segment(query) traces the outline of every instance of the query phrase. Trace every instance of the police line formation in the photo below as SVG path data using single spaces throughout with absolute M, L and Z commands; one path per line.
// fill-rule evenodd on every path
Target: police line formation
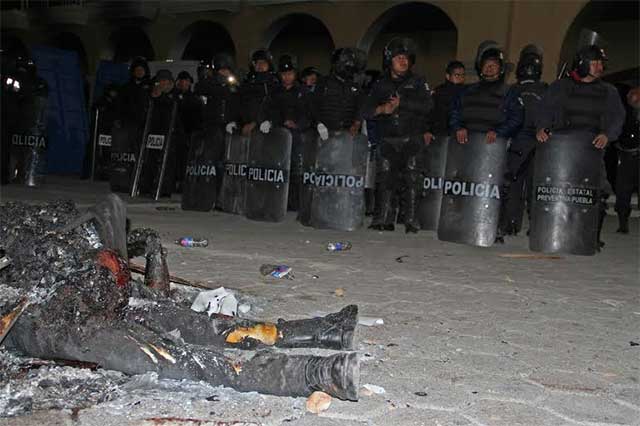
M 239 82 L 231 56 L 222 53 L 198 69 L 199 80 L 192 92 L 193 77 L 183 70 L 174 81 L 170 71 L 162 69 L 150 80 L 148 63 L 140 57 L 130 63 L 131 80 L 122 87 L 109 86 L 97 104 L 94 132 L 94 174 L 109 181 L 113 191 L 158 198 L 182 191 L 182 209 L 206 211 L 216 208 L 260 221 L 282 221 L 288 209 L 298 211 L 298 220 L 306 226 L 350 231 L 363 226 L 366 211 L 374 213 L 369 228 L 391 232 L 397 223 L 403 223 L 407 233 L 433 229 L 441 240 L 487 247 L 520 230 L 525 209 L 529 216 L 530 250 L 592 255 L 603 245 L 599 237 L 606 206 L 607 187 L 603 166 L 603 147 L 620 136 L 626 113 L 615 87 L 601 80 L 607 58 L 603 49 L 592 43 L 579 49 L 569 73 L 550 85 L 541 81 L 543 53 L 536 45 L 527 45 L 520 53 L 514 86 L 505 83 L 505 63 L 501 49 L 493 40 L 480 43 L 474 63 L 479 82 L 465 86 L 465 67 L 455 60 L 446 67 L 446 82 L 432 90 L 424 78 L 411 71 L 416 61 L 416 47 L 411 39 L 395 38 L 383 50 L 383 73 L 365 73 L 367 55 L 357 48 L 339 48 L 332 53 L 330 74 L 323 77 L 313 66 L 298 72 L 295 57 L 283 54 L 275 71 L 272 58 L 265 48 L 252 52 L 249 73 Z M 43 111 L 47 88 L 35 77 L 33 93 L 10 134 L 13 177 L 35 184 L 37 158 L 45 152 Z M 637 174 L 637 113 L 634 140 L 630 142 Z M 630 208 L 617 208 L 624 233 Z M 35 75 L 32 63 L 17 65 Z

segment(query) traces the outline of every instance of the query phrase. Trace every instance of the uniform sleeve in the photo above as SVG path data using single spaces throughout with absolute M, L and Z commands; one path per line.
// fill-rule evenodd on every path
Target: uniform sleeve
M 449 126 L 452 132 L 455 132 L 459 130 L 464 128 L 464 122 L 462 117 L 462 113 L 463 97 L 466 91 L 466 87 L 458 93 L 454 98 L 452 102 L 451 108 L 449 112 Z
M 380 82 L 375 83 L 369 92 L 364 98 L 362 102 L 361 117 L 366 120 L 376 120 L 376 113 L 375 115 L 376 108 L 384 102 L 380 100 L 381 96 Z
M 516 133 L 522 125 L 524 120 L 524 109 L 522 101 L 515 90 L 509 90 L 505 97 L 505 101 L 503 106 L 505 115 L 505 120 L 498 126 L 494 130 L 497 135 L 507 138 L 515 135 Z
M 605 127 L 604 132 L 609 141 L 617 140 L 622 132 L 626 116 L 626 112 L 618 92 L 614 86 L 608 85 L 608 91 Z

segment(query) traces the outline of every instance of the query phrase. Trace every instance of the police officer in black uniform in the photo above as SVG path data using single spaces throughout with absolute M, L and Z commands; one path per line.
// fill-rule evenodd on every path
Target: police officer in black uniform
M 393 198 L 400 185 L 404 184 L 403 196 L 404 200 L 404 221 L 406 233 L 415 233 L 420 229 L 416 217 L 420 182 L 416 156 L 426 141 L 426 123 L 432 107 L 432 101 L 430 89 L 424 78 L 413 73 L 411 69 L 416 59 L 416 49 L 412 40 L 405 38 L 399 38 L 389 41 L 383 52 L 383 65 L 386 73 L 373 87 L 367 98 L 364 110 L 365 119 L 376 121 L 376 129 L 379 133 L 381 144 L 378 154 L 376 189 L 376 210 L 370 228 L 380 230 L 394 230 Z
M 302 86 L 297 80 L 297 61 L 290 55 L 282 55 L 278 62 L 278 75 L 281 83 L 274 92 L 269 113 L 270 117 L 269 126 L 262 126 L 262 130 L 270 130 L 266 127 L 277 126 L 286 128 L 291 132 L 292 138 L 291 167 L 291 177 L 289 186 L 288 209 L 294 211 L 298 209 L 302 167 L 302 145 L 301 134 L 310 128 L 310 114 Z
M 189 151 L 191 135 L 196 131 L 201 128 L 202 122 L 202 101 L 191 89 L 193 82 L 193 77 L 186 71 L 182 71 L 178 73 L 173 91 L 173 96 L 178 103 L 178 112 L 184 133 L 184 138 L 175 141 L 181 145 L 176 146 L 176 189 L 180 192 L 181 183 L 186 167 L 187 156 Z
M 133 60 L 129 68 L 130 74 L 130 80 L 121 88 L 119 99 L 119 117 L 122 123 L 132 123 L 139 126 L 143 125 L 145 119 L 149 96 L 151 88 L 150 73 L 149 67 L 147 62 L 143 57 L 138 57 Z
M 361 114 L 362 93 L 354 78 L 366 68 L 366 57 L 363 51 L 353 48 L 338 48 L 332 54 L 330 75 L 320 79 L 311 97 L 311 114 L 320 138 L 325 141 L 329 136 L 329 131 L 348 130 L 354 135 L 359 132 L 362 120 Z
M 531 199 L 531 188 L 533 176 L 533 160 L 536 143 L 536 114 L 543 96 L 549 85 L 541 80 L 543 66 L 543 55 L 541 49 L 534 45 L 527 45 L 522 49 L 516 70 L 517 83 L 511 89 L 522 101 L 524 105 L 524 121 L 521 129 L 511 143 L 507 153 L 507 172 L 505 177 L 506 195 L 503 201 L 503 206 L 499 228 L 499 235 L 517 235 L 521 228 L 525 202 L 529 211 Z
M 590 45 L 579 50 L 574 61 L 570 78 L 561 79 L 551 84 L 546 92 L 542 102 L 538 117 L 536 138 L 541 143 L 548 142 L 553 130 L 564 129 L 578 129 L 594 131 L 596 135 L 592 143 L 597 149 L 604 149 L 610 141 L 616 140 L 621 133 L 625 117 L 625 111 L 617 91 L 614 86 L 601 80 L 607 58 L 604 50 L 595 45 Z M 601 177 L 600 219 L 598 227 L 598 241 L 600 247 L 605 246 L 600 237 L 603 222 L 606 215 L 606 199 L 612 191 L 607 181 L 603 161 Z
M 628 223 L 631 210 L 631 196 L 635 191 L 640 201 L 639 181 L 640 159 L 640 87 L 634 87 L 628 91 L 626 96 L 627 104 L 626 118 L 622 133 L 615 145 L 617 149 L 619 161 L 618 162 L 616 185 L 616 202 L 615 209 L 618 215 L 619 225 L 617 232 L 625 234 L 629 234 L 629 228 Z
M 240 100 L 240 119 L 242 126 L 242 135 L 249 136 L 256 126 L 268 122 L 270 104 L 274 91 L 279 84 L 278 78 L 273 71 L 273 59 L 271 53 L 266 49 L 261 48 L 253 52 L 251 56 L 250 67 L 250 72 L 246 77 L 242 84 L 239 92 Z
M 306 92 L 313 92 L 321 75 L 317 68 L 311 66 L 303 69 L 300 75 L 300 80 Z
M 455 60 L 448 63 L 445 72 L 445 82 L 436 87 L 433 91 L 433 108 L 427 123 L 427 133 L 425 141 L 428 145 L 435 134 L 448 134 L 448 129 L 449 111 L 450 111 L 453 101 L 464 87 L 466 73 L 464 64 L 459 61 Z
M 200 97 L 204 105 L 203 112 L 202 125 L 205 130 L 213 130 L 228 127 L 230 134 L 237 125 L 239 118 L 239 111 L 238 82 L 234 74 L 235 64 L 233 59 L 229 54 L 223 53 L 219 53 L 214 58 L 212 66 L 213 74 L 199 81 L 195 88 L 195 94 Z M 220 141 L 222 152 L 224 149 L 224 141 Z

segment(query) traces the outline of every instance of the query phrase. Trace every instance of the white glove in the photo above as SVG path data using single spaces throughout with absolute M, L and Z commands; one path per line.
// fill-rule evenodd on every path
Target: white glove
M 259 129 L 261 132 L 266 134 L 269 133 L 272 126 L 271 122 L 269 121 L 263 121 L 260 125 Z
M 237 126 L 236 122 L 230 122 L 226 125 L 225 129 L 228 134 L 233 134 L 234 130 L 238 127 Z
M 327 128 L 323 123 L 319 123 L 317 126 L 317 130 L 321 140 L 326 141 L 329 137 L 329 133 Z

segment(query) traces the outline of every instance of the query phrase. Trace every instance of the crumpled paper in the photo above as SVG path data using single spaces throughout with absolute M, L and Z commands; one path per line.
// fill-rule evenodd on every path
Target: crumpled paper
M 198 294 L 192 304 L 191 309 L 197 312 L 207 312 L 208 316 L 215 314 L 221 314 L 231 316 L 236 316 L 238 309 L 238 301 L 233 293 L 223 287 L 219 287 L 218 289 L 203 291 Z

